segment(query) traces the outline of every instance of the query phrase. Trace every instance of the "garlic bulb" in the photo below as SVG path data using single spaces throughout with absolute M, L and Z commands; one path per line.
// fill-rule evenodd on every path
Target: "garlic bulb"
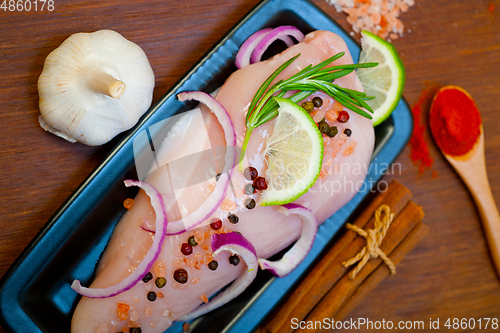
M 110 30 L 101 30 L 93 33 L 81 33 L 73 34 L 56 49 L 49 54 L 45 61 L 43 70 L 38 81 L 40 117 L 39 121 L 42 128 L 71 142 L 77 141 L 92 146 L 104 144 L 121 132 L 131 128 L 151 105 L 154 85 L 154 74 L 144 51 L 136 44 L 127 40 L 118 33 Z

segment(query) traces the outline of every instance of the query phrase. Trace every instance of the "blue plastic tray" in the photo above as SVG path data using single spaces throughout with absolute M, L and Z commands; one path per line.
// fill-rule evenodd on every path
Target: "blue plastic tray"
M 16 261 L 0 282 L 0 317 L 4 328 L 11 332 L 69 332 L 72 313 L 79 297 L 69 286 L 76 277 L 86 285 L 92 280 L 95 266 L 112 233 L 114 227 L 124 213 L 123 200 L 134 195 L 137 190 L 124 188 L 122 181 L 128 178 L 137 178 L 134 162 L 133 142 L 140 132 L 174 114 L 187 110 L 190 106 L 175 100 L 175 94 L 180 91 L 199 90 L 210 92 L 220 86 L 235 69 L 234 58 L 238 48 L 248 36 L 259 29 L 284 25 L 294 25 L 305 33 L 320 29 L 333 31 L 344 38 L 355 61 L 359 58 L 360 47 L 341 27 L 315 5 L 306 0 L 268 0 L 260 3 L 215 45 L 189 72 L 156 103 L 133 129 L 126 133 L 106 158 L 88 177 L 54 215 Z M 252 285 L 236 299 L 210 314 L 196 320 L 192 323 L 191 332 L 253 332 L 266 316 L 293 287 L 310 265 L 319 256 L 341 227 L 371 190 L 370 186 L 366 186 L 344 207 L 320 226 L 316 241 L 307 259 L 291 274 L 285 278 L 275 278 L 266 272 L 260 272 Z M 407 103 L 403 99 L 389 119 L 376 128 L 376 147 L 367 178 L 366 184 L 373 185 L 379 180 L 407 143 L 412 131 L 411 113 Z M 176 324 L 166 332 L 182 332 L 181 324 Z

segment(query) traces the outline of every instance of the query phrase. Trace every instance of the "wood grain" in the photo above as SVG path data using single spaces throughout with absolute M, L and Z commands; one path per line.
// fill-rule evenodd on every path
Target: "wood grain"
M 261 333 L 273 333 L 278 332 L 283 333 L 292 332 L 290 322 L 293 318 L 304 319 L 307 315 L 321 300 L 325 295 L 348 270 L 341 264 L 356 255 L 366 245 L 366 241 L 353 231 L 346 231 L 310 270 L 305 278 L 300 281 L 273 312 L 261 327 Z M 362 229 L 372 229 L 375 223 L 374 213 L 382 204 L 386 204 L 394 215 L 399 214 L 407 205 L 412 196 L 408 189 L 394 179 L 389 185 L 386 191 L 377 195 L 357 217 L 353 224 Z M 328 275 L 328 279 L 323 278 Z
M 384 279 L 390 275 L 390 271 L 384 265 L 380 265 L 363 283 L 353 294 L 351 297 L 335 316 L 334 319 L 337 321 L 341 321 L 360 304 L 363 302 L 364 298 L 380 284 Z M 424 223 L 419 223 L 393 252 L 389 256 L 390 260 L 397 266 L 404 258 L 407 255 L 416 247 L 429 231 L 429 229 Z
M 354 279 L 350 278 L 349 274 L 344 274 L 323 297 L 315 306 L 306 317 L 304 321 L 320 321 L 324 318 L 335 318 L 337 313 L 349 300 L 357 289 L 363 284 L 367 277 L 383 263 L 382 258 L 378 257 L 370 259 L 363 268 L 359 272 Z M 423 219 L 424 214 L 420 207 L 413 202 L 411 200 L 398 215 L 397 214 L 383 241 L 379 246 L 383 253 L 390 255 L 392 252 Z M 343 260 L 337 265 L 341 267 L 341 263 L 346 261 L 354 256 L 350 253 L 342 253 L 339 257 Z M 354 255 L 358 253 L 365 246 L 361 243 Z M 296 333 L 303 333 L 310 330 L 305 330 L 297 329 Z M 365 227 L 365 231 L 374 227 L 369 224 Z
M 258 0 L 203 0 L 179 1 L 55 0 L 55 12 L 0 12 L 0 171 L 0 277 L 4 273 L 54 212 L 112 148 L 113 143 L 95 148 L 65 142 L 43 131 L 38 124 L 38 98 L 36 83 L 46 56 L 72 33 L 108 28 L 118 31 L 144 49 L 149 58 L 156 76 L 155 101 L 180 78 L 215 42 L 256 4 Z M 425 222 L 432 230 L 416 249 L 398 266 L 398 274 L 383 281 L 350 315 L 378 320 L 420 320 L 458 318 L 500 317 L 500 283 L 492 266 L 477 211 L 463 183 L 428 138 L 432 156 L 435 160 L 432 168 L 419 177 L 418 169 L 408 158 L 408 147 L 397 160 L 397 174 L 386 175 L 384 182 L 396 178 L 414 193 L 413 200 L 422 205 L 426 215 Z M 455 84 L 463 87 L 473 96 L 481 112 L 484 126 L 486 163 L 496 204 L 500 205 L 500 118 L 498 113 L 500 77 L 500 0 L 416 0 L 417 4 L 402 16 L 403 24 L 412 31 L 394 43 L 401 55 L 406 68 L 407 79 L 404 95 L 411 102 L 416 101 L 421 91 L 429 84 Z M 344 14 L 338 13 L 323 0 L 313 1 L 349 30 Z M 493 12 L 487 10 L 490 2 L 497 7 Z M 433 179 L 432 170 L 436 171 L 438 177 Z
M 468 152 L 461 156 L 452 156 L 442 152 L 445 157 L 465 183 L 469 190 L 476 204 L 483 226 L 484 231 L 492 261 L 497 273 L 500 279 L 500 216 L 494 199 L 491 192 L 485 164 L 484 151 L 484 132 L 481 125 L 481 133 L 474 147 Z

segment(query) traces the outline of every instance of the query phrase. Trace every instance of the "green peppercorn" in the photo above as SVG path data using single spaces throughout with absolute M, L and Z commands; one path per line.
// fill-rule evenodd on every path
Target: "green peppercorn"
M 255 208 L 256 204 L 255 200 L 250 198 L 249 198 L 245 200 L 245 207 L 250 210 L 251 209 Z
M 151 272 L 149 272 L 143 277 L 142 281 L 145 283 L 150 282 L 148 281 L 152 280 L 153 276 Z
M 302 107 L 309 113 L 311 113 L 314 109 L 314 104 L 312 102 L 308 101 L 303 103 L 302 102 Z
M 194 246 L 193 247 L 198 245 L 198 244 L 195 239 L 194 236 L 195 235 L 191 236 L 188 239 L 188 243 L 190 246 Z
M 314 97 L 312 100 L 312 102 L 314 106 L 314 107 L 318 108 L 322 106 L 323 104 L 323 100 L 319 97 Z
M 237 224 L 239 221 L 239 217 L 235 215 L 230 213 L 228 216 L 228 220 L 233 224 Z
M 155 283 L 158 288 L 162 288 L 166 285 L 167 281 L 164 277 L 158 277 L 155 281 Z
M 233 255 L 229 257 L 229 263 L 232 265 L 237 266 L 239 264 L 240 260 L 238 256 L 237 255 Z
M 152 302 L 156 300 L 157 296 L 155 292 L 154 291 L 150 291 L 147 295 L 147 299 Z
M 318 124 L 319 131 L 324 134 L 326 134 L 329 128 L 329 126 L 324 117 Z
M 215 271 L 218 267 L 218 262 L 214 260 L 212 261 L 208 264 L 208 268 L 213 271 Z
M 332 138 L 335 137 L 338 133 L 338 128 L 336 126 L 332 126 L 331 128 L 330 126 L 326 133 L 328 137 Z

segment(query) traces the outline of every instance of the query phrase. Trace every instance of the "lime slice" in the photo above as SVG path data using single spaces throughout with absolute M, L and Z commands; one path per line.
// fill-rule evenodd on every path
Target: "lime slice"
M 298 198 L 314 185 L 319 175 L 321 169 L 324 149 L 322 136 L 311 116 L 301 107 L 287 99 L 275 98 L 279 105 L 279 114 L 275 121 L 273 133 L 267 140 L 265 152 L 268 168 L 266 174 L 266 179 L 269 187 L 263 193 L 258 203 L 263 206 L 280 205 L 292 202 Z
M 376 126 L 388 118 L 399 102 L 404 88 L 405 80 L 405 71 L 404 66 L 397 52 L 392 44 L 377 36 L 372 33 L 362 30 L 361 35 L 362 50 L 360 56 L 359 62 L 379 62 L 378 66 L 371 68 L 361 68 L 357 70 L 357 74 L 367 95 L 376 97 L 374 99 L 366 102 L 374 109 L 373 120 L 373 125 Z

